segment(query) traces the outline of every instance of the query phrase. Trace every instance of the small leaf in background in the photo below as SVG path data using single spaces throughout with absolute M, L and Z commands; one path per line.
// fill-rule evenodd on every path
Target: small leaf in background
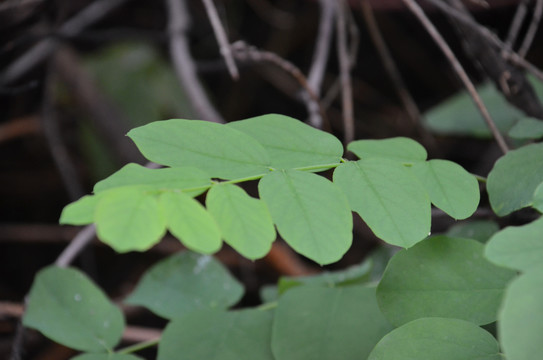
M 87 195 L 82 197 L 76 201 L 71 203 L 64 207 L 61 214 L 59 222 L 60 224 L 79 225 L 85 225 L 90 224 L 94 222 L 94 217 L 95 209 L 99 199 L 99 197 L 95 195 Z
M 536 209 L 541 213 L 543 213 L 543 183 L 542 183 L 537 186 L 537 187 L 534 193 L 533 201 L 532 206 Z
M 423 185 L 424 189 L 428 192 L 431 202 L 436 206 L 455 219 L 464 219 L 472 215 L 475 211 L 479 203 L 480 196 L 478 183 L 476 178 L 459 165 L 453 162 L 445 160 L 429 160 L 431 161 L 415 163 L 410 169 Z
M 524 226 L 513 226 L 507 227 L 494 235 L 487 244 L 485 250 L 485 257 L 495 264 L 516 270 L 525 271 L 542 263 L 543 259 L 543 217 Z
M 329 287 L 355 285 L 364 283 L 369 281 L 370 279 L 372 267 L 372 261 L 364 261 L 362 264 L 354 265 L 346 269 L 332 272 L 324 271 L 319 274 L 310 276 L 288 277 L 280 277 L 278 284 L 278 291 L 281 295 L 286 291 L 294 287 L 302 285 L 321 286 Z
M 166 220 L 166 224 L 170 232 L 182 242 L 188 249 L 206 254 L 210 254 L 219 250 L 222 246 L 221 233 L 215 220 L 209 213 L 199 202 L 183 192 L 166 192 L 161 194 L 159 202 Z
M 235 311 L 201 310 L 172 321 L 164 331 L 158 349 L 158 360 L 182 359 L 187 360 L 274 360 L 271 350 L 270 341 L 273 312 L 250 309 Z
M 539 266 L 530 270 L 516 279 L 508 286 L 500 312 L 498 322 L 498 334 L 501 345 L 508 360 L 528 360 L 539 359 L 543 351 L 543 344 L 542 340 L 543 328 L 543 267 Z
M 292 170 L 282 170 L 269 173 L 261 179 L 258 186 L 261 199 L 267 204 L 278 231 L 285 241 L 297 252 L 320 264 L 328 264 L 339 260 L 349 248 L 352 242 L 352 215 L 347 201 L 339 188 L 327 179 L 316 174 Z
M 188 252 L 183 252 L 163 260 L 154 266 L 145 273 L 134 291 L 126 300 L 127 303 L 144 306 L 158 315 L 168 319 L 180 317 L 190 312 L 200 309 L 224 309 L 238 302 L 244 291 L 242 285 L 234 278 L 230 274 L 224 266 L 212 257 Z
M 334 360 L 339 359 L 346 360 L 365 359 L 379 340 L 393 328 L 382 315 L 377 305 L 374 288 L 359 286 L 333 288 L 306 286 L 300 286 L 286 292 L 280 299 L 275 314 L 272 333 L 272 349 L 276 360 Z
M 259 199 L 251 198 L 241 187 L 231 184 L 217 184 L 212 187 L 206 196 L 206 205 L 209 212 L 218 223 L 224 240 L 238 252 L 245 257 L 253 260 L 262 257 L 268 253 L 271 248 L 272 243 L 276 237 L 276 233 L 271 216 L 264 202 Z
M 95 218 L 97 234 L 101 241 L 108 244 L 117 252 L 140 251 L 146 250 L 158 242 L 166 232 L 166 225 L 164 217 L 155 196 L 151 194 L 147 194 L 138 187 L 125 187 L 113 190 L 101 198 L 96 207 Z
M 368 360 L 394 360 L 405 359 L 428 360 L 503 360 L 499 350 L 499 345 L 491 334 L 472 323 L 463 320 L 446 318 L 422 318 L 408 323 L 394 330 L 385 336 L 377 345 L 368 358 Z
M 521 119 L 509 130 L 508 135 L 513 138 L 518 139 L 537 139 L 543 137 L 543 121 L 535 118 L 527 117 Z
M 340 141 L 333 135 L 316 129 L 298 120 L 280 114 L 269 114 L 253 118 L 229 123 L 228 125 L 253 137 L 267 150 L 271 160 L 271 167 L 278 169 L 290 169 L 324 165 L 318 169 L 320 171 L 339 163 L 343 152 L 343 147 Z
M 499 231 L 499 225 L 495 221 L 491 220 L 469 220 L 457 223 L 449 228 L 446 233 L 448 237 L 457 237 L 465 238 L 474 239 L 480 242 L 485 243 L 490 239 L 492 235 Z
M 266 150 L 252 137 L 231 127 L 220 124 L 204 121 L 175 119 L 154 122 L 131 130 L 128 135 L 136 144 L 144 156 L 150 160 L 159 164 L 175 167 L 180 166 L 196 167 L 207 172 L 210 176 L 229 180 L 239 178 L 262 175 L 269 172 L 270 161 Z
M 434 133 L 448 135 L 465 135 L 484 138 L 492 138 L 491 132 L 475 106 L 472 99 L 466 91 L 462 91 L 431 109 L 425 113 L 425 126 Z M 489 110 L 491 116 L 499 130 L 503 133 L 507 132 L 518 119 L 524 117 L 522 113 L 507 102 L 491 83 L 487 83 L 477 87 L 477 90 L 483 102 Z
M 515 274 L 514 272 L 494 265 L 483 257 L 483 245 L 475 240 L 442 236 L 435 236 L 421 242 L 410 249 L 400 251 L 391 259 L 377 289 L 377 298 L 384 315 L 395 325 L 399 326 L 415 319 L 426 317 L 446 317 L 462 319 L 481 325 L 495 321 L 505 287 Z
M 38 330 L 46 336 L 59 343 L 71 348 L 83 351 L 96 352 L 104 352 L 114 347 L 120 341 L 124 326 L 124 321 L 122 313 L 88 277 L 79 271 L 71 268 L 48 267 L 40 271 L 36 276 L 29 295 L 27 308 L 23 320 L 25 326 Z
M 207 190 L 211 185 L 211 178 L 201 170 L 196 168 L 172 168 L 150 169 L 131 162 L 107 178 L 97 183 L 94 187 L 94 192 L 97 193 L 108 189 L 126 186 L 137 185 L 152 190 L 159 190 L 172 189 L 181 190 L 192 196 L 196 196 Z
M 510 151 L 496 162 L 487 179 L 487 190 L 492 208 L 495 213 L 500 216 L 505 216 L 512 212 L 528 206 L 532 204 L 534 193 L 536 189 L 543 181 L 543 143 L 538 143 L 525 146 L 516 150 Z
M 430 233 L 431 211 L 430 199 L 420 183 L 409 171 L 406 167 L 392 160 L 374 158 L 341 164 L 334 170 L 334 181 L 346 194 L 352 210 L 358 213 L 374 233 L 378 237 L 391 244 L 408 248 L 425 238 Z
M 134 355 L 128 354 L 108 353 L 110 354 L 97 354 L 85 353 L 87 354 L 82 354 L 72 358 L 69 360 L 143 360 L 143 358 Z
M 423 161 L 427 159 L 427 153 L 423 146 L 417 142 L 411 139 L 403 137 L 395 137 L 397 138 L 392 138 L 376 140 L 360 140 L 354 141 L 347 145 L 347 149 L 362 159 L 379 158 L 393 160 L 404 163 L 409 163 Z

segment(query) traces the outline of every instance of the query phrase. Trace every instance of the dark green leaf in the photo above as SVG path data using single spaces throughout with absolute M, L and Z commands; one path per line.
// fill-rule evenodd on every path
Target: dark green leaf
M 246 310 L 226 312 L 222 311 L 200 311 L 189 314 L 179 319 L 173 320 L 166 328 L 161 339 L 158 352 L 158 360 L 182 359 L 187 360 L 274 360 L 270 346 L 271 329 L 273 313 L 269 311 L 251 310 Z
M 422 318 L 408 323 L 394 330 L 382 339 L 371 353 L 368 360 L 475 360 L 499 360 L 503 359 L 499 353 L 499 345 L 491 334 L 472 323 L 463 320 L 446 318 Z
M 528 145 L 516 150 L 510 151 L 496 162 L 487 179 L 487 189 L 489 196 L 490 203 L 494 212 L 500 216 L 504 216 L 514 211 L 531 205 L 536 188 L 543 182 L 543 143 Z
M 425 238 L 429 234 L 431 218 L 430 213 L 430 201 L 426 192 L 420 183 L 410 172 L 407 168 L 395 161 L 383 159 L 374 158 L 341 164 L 334 172 L 334 183 L 338 184 L 347 196 L 352 210 L 358 213 L 366 223 L 378 237 L 391 244 L 408 248 Z
M 375 288 L 356 286 L 334 288 L 304 286 L 293 289 L 287 292 L 280 298 L 273 325 L 272 340 L 272 350 L 276 360 L 336 360 L 365 359 L 379 340 L 392 328 L 379 311 L 375 298 Z
M 449 228 L 445 235 L 451 237 L 458 237 L 474 239 L 480 242 L 484 243 L 488 241 L 495 233 L 499 231 L 499 226 L 495 221 L 489 220 L 468 220 L 466 221 L 457 223 Z
M 126 301 L 131 304 L 144 306 L 160 316 L 170 319 L 180 317 L 195 310 L 212 308 L 223 309 L 235 304 L 243 294 L 243 288 L 238 281 L 234 279 L 222 265 L 212 257 L 199 255 L 188 252 L 184 252 L 165 259 L 154 266 L 145 273 L 135 290 Z
M 340 190 L 331 182 L 323 177 L 310 173 L 292 170 L 272 172 L 261 179 L 259 185 L 260 198 L 265 201 L 279 232 L 285 241 L 296 251 L 320 264 L 326 264 L 338 261 L 350 247 L 352 240 L 352 217 L 347 200 Z
M 347 149 L 355 154 L 361 159 L 380 158 L 397 161 L 403 163 L 410 163 L 427 160 L 427 153 L 423 146 L 411 139 L 403 137 L 375 140 L 359 140 L 352 142 L 348 145 Z
M 496 320 L 497 313 L 506 284 L 514 276 L 514 272 L 491 264 L 483 256 L 483 245 L 475 240 L 442 236 L 436 236 L 423 241 L 412 248 L 398 252 L 391 260 L 378 287 L 377 296 L 380 307 L 387 318 L 394 324 L 398 326 L 419 318 L 428 317 L 446 317 L 462 319 L 481 325 L 490 323 Z
M 38 330 L 51 339 L 68 347 L 83 351 L 100 352 L 113 348 L 120 340 L 124 327 L 124 320 L 121 311 L 109 301 L 104 293 L 85 275 L 77 270 L 69 268 L 48 267 L 40 271 L 35 279 L 29 295 L 27 308 L 23 320 L 25 326 Z
M 343 147 L 340 141 L 332 135 L 311 127 L 298 120 L 280 114 L 270 114 L 230 123 L 227 125 L 254 137 L 267 151 L 271 160 L 271 167 L 278 169 L 309 168 L 315 167 L 314 171 L 321 171 L 339 163 L 343 152 Z
M 218 223 L 225 241 L 243 256 L 250 259 L 254 259 L 261 258 L 269 252 L 272 243 L 276 237 L 275 230 L 271 216 L 264 202 L 258 199 L 250 197 L 244 190 L 237 186 L 232 184 L 218 184 L 213 186 L 206 196 L 206 205 L 209 211 Z
M 145 157 L 156 163 L 173 167 L 180 166 L 196 167 L 205 171 L 212 177 L 227 179 L 233 179 L 263 175 L 269 171 L 270 161 L 266 150 L 253 138 L 233 128 L 220 124 L 203 121 L 175 119 L 155 122 L 132 130 L 127 134 L 136 144 Z
M 537 139 L 543 137 L 543 121 L 535 118 L 527 117 L 521 119 L 510 129 L 509 134 L 510 137 L 518 139 Z

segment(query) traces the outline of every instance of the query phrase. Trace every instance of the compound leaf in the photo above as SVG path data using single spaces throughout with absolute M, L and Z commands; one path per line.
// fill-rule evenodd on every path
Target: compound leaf
M 301 286 L 290 290 L 281 297 L 275 313 L 272 334 L 272 351 L 277 360 L 308 360 L 319 359 L 324 360 L 343 359 L 348 360 L 365 359 L 379 340 L 392 329 L 390 325 L 380 312 L 375 299 L 375 288 L 356 286 L 333 288 L 306 286 Z
M 427 194 L 418 180 L 400 163 L 390 160 L 374 158 L 341 164 L 334 172 L 334 180 L 347 196 L 352 210 L 358 213 L 366 223 L 378 237 L 391 244 L 408 248 L 425 238 L 430 233 L 430 202 Z
M 210 213 L 218 223 L 225 241 L 243 256 L 250 259 L 254 259 L 261 258 L 269 252 L 272 242 L 276 239 L 276 234 L 272 219 L 268 209 L 263 201 L 251 197 L 242 189 L 237 185 L 223 183 L 215 185 L 211 188 L 206 197 L 206 205 Z
M 165 329 L 161 339 L 158 351 L 158 360 L 166 360 L 177 359 L 182 353 L 182 358 L 188 360 L 250 360 L 254 359 L 265 360 L 274 360 L 270 347 L 271 327 L 274 312 L 249 309 L 250 310 L 232 311 L 228 312 L 215 310 L 197 311 L 172 321 Z
M 447 318 L 422 318 L 408 323 L 392 331 L 381 339 L 369 356 L 367 360 L 401 360 L 406 359 L 429 360 L 502 360 L 497 341 L 491 334 L 474 324 L 463 320 Z
M 206 254 L 210 254 L 219 250 L 222 244 L 221 233 L 217 224 L 214 219 L 199 202 L 183 192 L 166 192 L 161 194 L 159 202 L 166 220 L 167 226 L 171 233 L 179 239 L 185 246 L 191 250 Z
M 475 240 L 442 236 L 437 236 L 424 240 L 410 249 L 400 251 L 391 259 L 377 288 L 377 299 L 384 314 L 393 324 L 398 326 L 418 318 L 429 317 L 446 317 L 462 319 L 481 325 L 490 323 L 496 320 L 497 313 L 506 284 L 514 276 L 514 272 L 495 266 L 483 257 L 483 245 Z
M 132 130 L 127 134 L 136 144 L 145 157 L 156 163 L 173 167 L 180 166 L 196 167 L 205 171 L 212 177 L 231 179 L 262 175 L 269 171 L 270 161 L 266 150 L 253 138 L 233 128 L 220 124 L 203 121 L 175 119 L 155 122 Z
M 320 172 L 340 162 L 343 151 L 343 147 L 340 141 L 333 135 L 316 129 L 298 120 L 280 114 L 270 114 L 230 123 L 227 125 L 254 137 L 267 151 L 271 160 L 271 166 L 276 169 L 286 169 L 316 167 Z
M 154 266 L 145 273 L 134 291 L 127 299 L 127 303 L 144 306 L 160 316 L 170 319 L 180 317 L 192 311 L 211 308 L 224 309 L 236 303 L 243 294 L 243 288 L 239 282 L 228 273 L 224 266 L 208 255 L 200 255 L 189 252 L 183 252 L 163 260 Z
M 38 330 L 51 339 L 64 345 L 79 350 L 93 352 L 104 352 L 114 347 L 120 340 L 124 327 L 124 320 L 121 311 L 109 301 L 104 293 L 85 275 L 76 269 L 68 268 L 48 267 L 38 272 L 29 295 L 28 305 L 23 320 L 25 326 Z
M 336 185 L 323 177 L 310 173 L 293 170 L 282 170 L 269 173 L 261 179 L 258 187 L 261 199 L 265 201 L 279 232 L 286 242 L 299 253 L 311 259 L 320 264 L 326 264 L 338 261 L 350 247 L 352 240 L 352 217 L 347 200 Z

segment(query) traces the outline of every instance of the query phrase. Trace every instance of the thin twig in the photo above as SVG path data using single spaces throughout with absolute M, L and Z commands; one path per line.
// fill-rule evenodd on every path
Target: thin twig
M 422 125 L 422 115 L 416 103 L 410 93 L 403 79 L 385 42 L 377 23 L 369 0 L 361 0 L 360 3 L 365 22 L 372 40 L 377 50 L 384 67 L 392 82 L 399 98 L 413 124 L 426 143 L 433 145 L 435 148 L 435 140 L 431 134 Z
M 233 79 L 235 80 L 239 79 L 239 72 L 235 63 L 226 33 L 223 27 L 218 14 L 217 10 L 212 0 L 202 0 L 206 9 L 206 11 L 213 29 L 218 43 L 220 48 L 220 53 L 224 58 L 229 72 Z
M 23 75 L 46 59 L 56 48 L 59 44 L 59 37 L 72 37 L 76 35 L 86 28 L 102 18 L 114 9 L 126 2 L 128 0 L 98 0 L 93 2 L 73 17 L 63 24 L 56 33 L 57 37 L 54 38 L 50 37 L 43 40 L 38 43 L 10 64 L 0 76 L 0 84 L 8 84 L 18 79 Z
M 91 224 L 84 227 L 73 239 L 70 243 L 63 251 L 59 256 L 55 262 L 55 265 L 59 267 L 66 267 L 70 265 L 73 261 L 83 250 L 94 238 L 96 234 L 96 230 L 95 225 Z
M 543 11 L 543 0 L 537 0 L 535 8 L 532 16 L 532 20 L 526 34 L 518 53 L 521 58 L 525 57 L 531 45 L 539 26 Z
M 345 4 L 343 0 L 337 2 L 336 20 L 337 40 L 337 48 L 339 61 L 342 96 L 342 105 L 344 132 L 344 141 L 346 145 L 355 139 L 355 135 L 354 115 L 352 97 L 352 87 L 350 75 L 351 65 L 347 48 L 347 38 L 345 14 Z
M 259 63 L 263 63 L 268 62 L 278 67 L 294 78 L 307 93 L 309 96 L 306 106 L 309 111 L 311 101 L 316 103 L 323 119 L 326 118 L 318 97 L 309 86 L 306 78 L 299 68 L 294 65 L 294 64 L 272 52 L 257 49 L 256 47 L 249 45 L 242 41 L 238 41 L 231 45 L 233 52 L 233 56 L 240 61 L 249 61 Z
M 526 16 L 527 10 L 527 3 L 531 0 L 522 0 L 518 5 L 506 39 L 504 43 L 504 47 L 501 52 L 505 53 L 512 50 L 516 41 L 522 24 Z
M 463 68 L 448 45 L 434 26 L 429 20 L 420 6 L 413 0 L 402 0 L 404 3 L 418 19 L 434 40 L 451 64 L 453 68 L 464 84 L 474 102 L 484 119 L 497 142 L 502 152 L 506 153 L 509 149 L 504 139 L 497 128 L 487 109 L 481 99 L 474 85 L 471 81 Z
M 196 66 L 191 55 L 186 35 L 189 25 L 189 18 L 186 4 L 186 0 L 167 0 L 168 15 L 169 15 L 168 25 L 170 34 L 170 51 L 174 68 L 180 84 L 183 86 L 201 120 L 205 120 L 224 124 L 224 120 L 211 103 L 200 82 L 196 74 Z
M 322 81 L 326 67 L 327 62 L 329 57 L 335 11 L 336 9 L 335 0 L 319 0 L 321 12 L 318 33 L 314 53 L 307 80 L 308 85 L 312 90 L 316 96 L 320 96 L 320 92 Z M 309 117 L 309 124 L 317 128 L 322 128 L 323 124 L 319 109 L 316 102 L 311 102 L 308 107 Z M 301 95 L 307 97 L 307 92 Z

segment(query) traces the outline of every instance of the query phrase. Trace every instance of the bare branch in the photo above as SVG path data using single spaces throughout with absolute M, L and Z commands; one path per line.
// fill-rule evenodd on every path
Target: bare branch
M 347 46 L 347 36 L 345 14 L 346 10 L 344 1 L 342 0 L 337 2 L 336 21 L 338 55 L 340 67 L 340 74 L 342 94 L 342 106 L 344 130 L 344 142 L 347 144 L 354 140 L 355 136 L 354 114 L 353 110 L 352 91 L 352 87 L 350 75 L 351 66 Z
M 167 5 L 169 18 L 170 46 L 170 50 L 173 64 L 175 71 L 180 83 L 184 88 L 201 120 L 205 120 L 220 123 L 224 123 L 223 117 L 219 114 L 211 103 L 202 86 L 196 74 L 196 66 L 193 59 L 190 54 L 190 50 L 186 35 L 189 25 L 189 21 L 187 8 L 185 0 L 167 0 Z
M 518 5 L 505 42 L 504 43 L 504 47 L 501 52 L 505 53 L 513 49 L 520 30 L 522 24 L 525 18 L 527 11 L 527 3 L 531 0 L 522 0 Z
M 531 45 L 539 26 L 539 25 L 543 11 L 543 0 L 537 0 L 537 2 L 533 13 L 532 20 L 526 34 L 518 53 L 521 58 L 525 57 Z
M 227 36 L 225 31 L 220 20 L 217 10 L 212 0 L 202 0 L 206 9 L 206 11 L 213 29 L 220 48 L 220 52 L 224 58 L 229 72 L 232 78 L 235 80 L 239 79 L 239 72 L 236 65 L 232 54 Z
M 420 6 L 413 0 L 402 0 L 404 3 L 419 20 L 439 47 L 451 64 L 453 68 L 464 84 L 474 102 L 484 119 L 502 151 L 506 153 L 509 149 L 504 139 L 497 128 L 488 111 L 481 99 L 475 87 L 469 78 L 467 74 L 459 62 L 450 48 L 434 26 L 429 20 Z

